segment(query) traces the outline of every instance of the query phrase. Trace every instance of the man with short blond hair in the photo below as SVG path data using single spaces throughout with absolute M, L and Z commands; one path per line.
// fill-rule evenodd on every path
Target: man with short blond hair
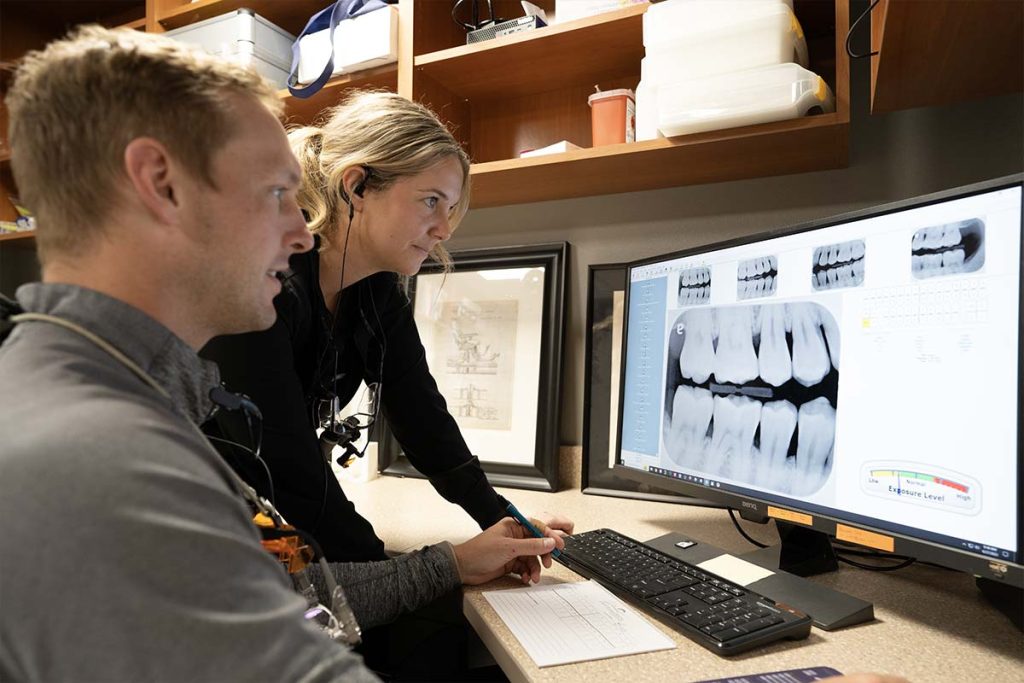
M 0 514 L 8 521 L 0 567 L 0 680 L 224 680 L 375 679 L 357 657 L 301 618 L 306 606 L 274 559 L 264 551 L 235 478 L 194 426 L 212 410 L 209 388 L 217 383 L 216 369 L 200 361 L 193 350 L 218 333 L 266 327 L 276 319 L 272 302 L 280 286 L 274 271 L 285 270 L 290 254 L 309 249 L 312 242 L 294 202 L 299 172 L 275 112 L 273 94 L 258 76 L 163 38 L 91 27 L 24 59 L 8 97 L 13 170 L 25 200 L 36 212 L 44 283 L 22 286 L 18 299 L 25 311 L 0 352 Z
M 260 76 L 169 39 L 130 31 L 87 27 L 23 59 L 8 96 L 13 170 L 24 200 L 36 211 L 43 282 L 19 287 L 17 304 L 0 299 L 0 512 L 7 522 L 0 562 L 0 680 L 377 680 L 357 656 L 304 618 L 307 606 L 276 559 L 263 550 L 247 502 L 263 506 L 196 428 L 212 414 L 218 369 L 195 354 L 213 336 L 267 329 L 277 318 L 273 303 L 290 257 L 313 246 L 296 201 L 301 174 L 278 117 L 282 106 Z M 560 539 L 523 538 L 523 529 L 507 518 L 464 544 L 436 544 L 394 559 L 372 563 L 330 565 L 331 578 L 309 567 L 319 603 L 332 605 L 328 577 L 344 585 L 356 620 L 365 628 L 388 621 L 456 589 L 462 582 L 480 583 L 508 572 L 517 558 L 527 557 L 524 580 L 539 579 L 538 556 L 564 544 Z

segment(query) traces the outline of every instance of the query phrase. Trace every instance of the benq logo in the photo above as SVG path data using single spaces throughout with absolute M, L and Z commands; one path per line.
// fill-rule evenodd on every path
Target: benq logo
M 757 511 L 757 504 L 755 503 L 745 501 L 741 501 L 741 505 L 746 508 Z

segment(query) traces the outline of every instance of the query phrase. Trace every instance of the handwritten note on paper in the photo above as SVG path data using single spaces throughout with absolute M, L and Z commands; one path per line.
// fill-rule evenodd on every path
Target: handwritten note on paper
M 538 667 L 542 667 L 675 648 L 674 642 L 624 602 L 593 581 L 540 585 L 500 591 L 486 591 L 483 595 L 517 638 Z

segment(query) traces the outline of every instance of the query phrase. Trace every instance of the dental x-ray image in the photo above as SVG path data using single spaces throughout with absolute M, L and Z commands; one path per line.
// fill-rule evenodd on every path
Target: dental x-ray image
M 687 306 L 705 304 L 710 300 L 711 278 L 710 267 L 695 267 L 681 270 L 679 276 L 678 306 Z
M 741 300 L 764 297 L 773 295 L 776 290 L 776 283 L 778 272 L 778 256 L 772 255 L 740 261 L 737 270 L 737 298 Z
M 836 244 L 817 247 L 814 251 L 811 278 L 812 285 L 815 290 L 823 290 L 861 286 L 864 281 L 865 244 L 863 238 Z
M 786 494 L 807 495 L 821 488 L 832 468 L 837 399 L 840 339 L 838 326 L 831 312 L 813 301 L 778 304 L 748 305 L 694 309 L 682 312 L 669 332 L 665 411 L 662 434 L 668 458 L 678 467 Z
M 981 268 L 985 259 L 985 224 L 979 219 L 975 218 L 958 222 L 923 228 L 914 233 L 911 244 L 911 263 L 913 277 L 920 279 L 962 273 L 974 272 Z

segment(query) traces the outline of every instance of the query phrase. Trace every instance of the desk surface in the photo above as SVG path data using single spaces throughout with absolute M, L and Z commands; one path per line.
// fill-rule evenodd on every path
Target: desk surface
M 842 565 L 839 571 L 812 580 L 874 603 L 876 621 L 830 633 L 813 628 L 808 640 L 779 643 L 731 658 L 720 658 L 652 619 L 648 619 L 678 643 L 674 650 L 539 669 L 482 596 L 481 591 L 521 586 L 517 580 L 505 579 L 465 590 L 466 615 L 511 680 L 562 681 L 596 680 L 661 681 L 693 681 L 807 666 L 831 666 L 843 672 L 872 671 L 903 675 L 913 681 L 1024 681 L 1024 635 L 984 601 L 968 575 L 920 565 L 889 573 L 869 572 Z M 681 533 L 738 554 L 755 549 L 735 531 L 726 511 L 670 504 L 586 495 L 577 490 L 548 493 L 501 489 L 526 515 L 554 511 L 572 518 L 578 531 L 607 526 L 642 541 L 670 532 Z M 424 480 L 383 477 L 364 484 L 342 483 L 360 513 L 368 518 L 391 550 L 407 550 L 440 540 L 465 541 L 477 531 L 474 522 L 458 508 L 443 500 Z M 582 578 L 558 564 L 545 573 L 545 581 L 576 581 Z M 773 528 L 747 524 L 744 528 L 758 540 L 775 542 Z

